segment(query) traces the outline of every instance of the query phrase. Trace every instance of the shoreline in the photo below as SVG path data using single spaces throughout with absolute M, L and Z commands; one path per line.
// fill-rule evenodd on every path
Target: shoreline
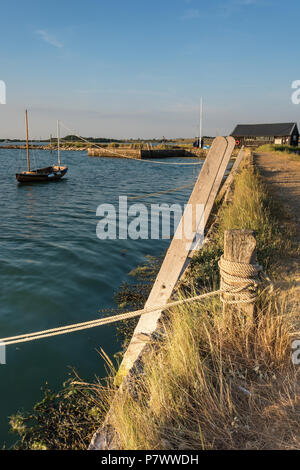
M 264 218 L 268 214 L 265 225 L 258 224 L 258 250 L 259 260 L 267 271 L 275 276 L 275 281 L 284 293 L 284 286 L 281 286 L 283 274 L 278 269 L 278 263 L 283 269 L 286 265 L 281 262 L 283 250 L 287 249 L 287 256 L 295 256 L 287 238 L 287 247 L 280 242 L 282 231 L 278 218 L 281 212 L 273 203 L 265 189 L 266 179 L 257 170 L 250 167 L 242 170 L 236 178 L 229 200 L 220 207 L 215 207 L 218 222 L 213 233 L 212 240 L 203 251 L 196 256 L 183 286 L 188 290 L 193 285 L 200 289 L 218 283 L 217 262 L 222 251 L 223 231 L 235 223 L 244 225 L 251 216 L 247 213 L 245 222 L 242 207 L 247 206 L 247 201 L 254 205 L 256 213 Z M 43 400 L 42 405 L 35 412 L 33 421 L 27 429 L 22 429 L 27 417 L 17 414 L 13 423 L 20 431 L 19 437 L 23 437 L 23 441 L 15 444 L 17 449 L 85 449 L 95 428 L 100 427 L 105 417 L 105 412 L 109 407 L 115 391 L 114 386 L 100 387 L 97 392 L 97 384 L 87 384 L 77 378 L 71 380 L 64 390 L 55 395 L 57 401 Z M 157 383 L 151 363 L 156 358 L 155 364 L 166 363 L 169 367 L 162 367 L 159 375 L 160 387 L 170 391 L 172 397 L 176 392 L 173 383 L 176 379 L 180 380 L 181 387 L 190 392 L 191 379 L 198 381 L 197 368 L 201 366 L 202 356 L 187 356 L 195 353 L 184 338 L 192 336 L 194 342 L 204 348 L 206 336 L 199 333 L 202 323 L 211 328 L 210 335 L 219 330 L 212 325 L 212 320 L 218 323 L 218 302 L 212 308 L 209 303 L 201 311 L 201 317 L 198 310 L 188 309 L 178 313 L 173 312 L 174 320 L 166 329 L 170 334 L 164 338 L 175 338 L 169 343 L 162 337 L 155 347 L 153 342 L 149 347 L 148 360 L 145 356 L 147 373 L 143 377 L 143 385 L 151 397 L 156 397 Z M 115 417 L 125 419 L 135 430 L 133 447 L 127 442 L 128 434 L 122 434 L 122 442 L 119 443 L 122 448 L 153 448 L 153 442 L 162 450 L 174 450 L 185 443 L 197 448 L 202 445 L 206 448 L 210 448 L 211 437 L 219 436 L 222 448 L 227 448 L 227 441 L 222 440 L 223 430 L 233 422 L 233 415 L 222 413 L 210 406 L 203 409 L 201 422 L 204 438 L 195 434 L 194 441 L 190 443 L 190 414 L 195 415 L 189 399 L 181 410 L 185 412 L 184 417 L 180 422 L 182 431 L 179 444 L 175 434 L 169 433 L 167 441 L 161 439 L 160 429 L 152 418 L 153 408 L 144 407 L 142 397 L 137 389 L 138 398 L 133 409 L 130 396 L 126 396 L 124 402 L 116 402 Z M 256 423 L 241 405 L 241 395 L 235 390 L 256 390 L 265 391 L 264 399 L 272 404 L 272 397 L 267 394 L 269 386 L 267 375 L 265 387 L 258 372 L 253 371 L 253 365 L 260 359 L 260 366 L 264 372 L 271 365 L 260 356 L 249 357 L 242 354 L 237 355 L 235 339 L 245 340 L 239 327 L 226 336 L 228 342 L 232 340 L 233 352 L 238 365 L 227 377 L 226 372 L 222 376 L 231 391 L 230 399 L 236 406 L 236 416 L 246 418 L 248 427 L 242 444 L 238 441 L 241 448 L 247 448 L 250 437 L 253 437 L 253 448 L 258 448 L 265 442 L 257 440 Z M 174 363 L 174 356 L 179 343 L 193 374 L 187 373 L 178 366 L 186 362 Z M 68 427 L 67 440 L 63 431 L 68 418 L 74 420 L 74 407 L 77 411 L 76 422 L 80 436 L 80 442 L 73 428 Z M 222 420 L 223 425 L 212 430 L 206 423 L 206 414 Z M 209 393 L 215 391 L 213 383 L 205 376 L 206 385 L 204 398 L 209 399 Z M 47 426 L 55 427 L 57 438 L 55 442 L 47 440 Z M 207 346 L 206 352 L 218 365 L 219 351 Z M 57 419 L 54 407 L 61 403 L 64 415 Z M 238 372 L 240 363 L 249 372 L 242 380 Z M 131 336 L 135 325 L 124 325 L 127 338 Z M 286 355 L 282 354 L 277 365 L 281 365 L 286 373 Z M 252 393 L 257 405 L 262 412 L 265 405 L 258 400 L 259 394 Z M 37 427 L 41 417 L 50 417 L 43 429 Z M 274 327 L 274 338 L 277 338 L 276 315 L 271 313 Z M 176 420 L 180 415 L 180 410 L 174 409 L 171 416 Z M 160 407 L 171 412 L 168 404 L 157 402 Z M 264 332 L 265 310 L 259 324 Z M 263 197 L 255 200 L 256 188 Z M 251 192 L 246 194 L 244 188 L 250 184 Z M 284 228 L 289 234 L 290 228 L 285 220 Z M 171 375 L 172 381 L 168 381 L 168 369 L 173 371 Z M 273 365 L 271 369 L 272 374 L 280 370 Z M 184 327 L 189 335 L 180 334 Z M 275 446 L 280 449 L 281 445 L 278 439 Z M 225 350 L 230 360 L 231 350 Z M 137 272 L 144 273 L 143 265 Z M 224 354 L 223 365 L 228 365 Z M 130 292 L 126 289 L 126 295 L 131 298 Z M 195 404 L 198 393 L 196 388 Z M 114 423 L 124 421 L 116 419 Z M 291 384 L 294 376 L 290 375 Z M 135 409 L 142 411 L 135 414 Z M 125 301 L 123 297 L 117 300 Z M 127 345 L 124 344 L 122 353 Z M 193 369 L 192 364 L 198 365 Z M 145 436 L 144 428 L 148 431 Z M 86 424 L 86 415 L 89 419 Z M 197 345 L 196 351 L 200 351 Z M 276 437 L 273 432 L 272 438 Z M 224 334 L 229 330 L 225 329 Z M 241 197 L 242 193 L 245 201 Z
M 145 149 L 141 148 L 119 147 L 114 148 L 114 147 L 103 146 L 102 148 L 89 145 L 85 145 L 81 146 L 64 146 L 60 147 L 60 151 L 87 151 L 89 157 L 112 158 L 144 159 L 167 158 L 195 158 L 203 160 L 206 158 L 207 153 L 205 150 L 180 148 L 172 149 Z M 43 145 L 29 145 L 29 150 L 57 151 L 57 146 Z M 0 149 L 9 150 L 25 150 L 27 149 L 26 145 L 0 145 Z

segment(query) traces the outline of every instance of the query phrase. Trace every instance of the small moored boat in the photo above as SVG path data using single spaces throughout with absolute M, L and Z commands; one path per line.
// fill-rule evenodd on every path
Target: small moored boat
M 16 180 L 21 183 L 30 182 L 55 181 L 62 178 L 67 172 L 67 167 L 61 166 L 51 166 L 48 167 L 31 171 L 26 171 L 16 174 Z
M 28 120 L 27 109 L 25 113 L 26 129 L 26 134 L 27 156 L 27 163 L 28 167 L 27 171 L 24 171 L 16 174 L 16 178 L 19 183 L 23 183 L 46 182 L 56 181 L 62 178 L 66 174 L 68 170 L 68 166 L 62 166 L 60 159 L 60 143 L 59 120 L 57 123 L 57 131 L 58 153 L 58 165 L 51 166 L 34 170 L 30 170 L 29 148 L 28 125 Z

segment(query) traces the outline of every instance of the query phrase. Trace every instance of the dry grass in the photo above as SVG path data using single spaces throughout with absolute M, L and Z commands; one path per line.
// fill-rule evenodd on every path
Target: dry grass
M 293 244 L 293 232 L 290 226 L 286 228 L 279 222 L 281 209 L 276 204 L 268 192 L 260 176 L 255 169 L 249 166 L 246 160 L 246 164 L 241 170 L 234 182 L 234 190 L 233 195 L 229 204 L 225 204 L 221 207 L 219 215 L 219 227 L 216 236 L 219 247 L 223 249 L 224 232 L 228 229 L 251 229 L 256 231 L 258 258 L 263 267 L 270 275 L 275 269 L 275 265 L 282 262 L 282 258 L 293 252 L 296 248 Z
M 294 338 L 300 338 L 300 319 L 298 298 L 294 297 L 294 290 L 284 294 L 278 292 L 271 297 L 265 293 L 261 294 L 256 321 L 246 318 L 239 312 L 227 310 L 224 315 L 222 306 L 218 299 L 177 309 L 166 317 L 164 326 L 165 336 L 161 342 L 152 345 L 144 360 L 145 373 L 138 379 L 133 397 L 128 391 L 118 395 L 118 399 L 114 404 L 112 423 L 117 432 L 121 449 L 159 449 L 163 450 L 180 449 L 300 449 L 300 429 L 298 425 L 300 416 L 299 371 L 291 362 L 291 345 Z M 212 244 L 208 245 L 209 261 L 205 264 L 206 252 L 201 253 L 191 272 L 191 278 L 201 276 L 208 285 L 208 272 L 213 272 L 223 241 L 224 230 L 231 228 L 249 228 L 257 230 L 258 254 L 260 260 L 270 273 L 274 268 L 274 262 L 283 251 L 288 252 L 292 245 L 288 238 L 282 238 L 283 232 L 276 220 L 276 207 L 271 203 L 259 175 L 250 167 L 246 165 L 235 179 L 234 192 L 231 202 L 221 209 L 218 229 Z
M 145 361 L 145 374 L 137 383 L 138 396 L 133 398 L 128 392 L 122 395 L 115 404 L 112 422 L 118 434 L 121 449 L 181 449 L 300 449 L 300 432 L 298 424 L 300 416 L 300 401 L 297 371 L 291 363 L 291 341 L 297 333 L 294 328 L 296 311 L 286 314 L 284 301 L 270 298 L 261 308 L 256 322 L 247 321 L 241 316 L 228 311 L 224 316 L 218 301 L 181 308 L 171 313 L 171 320 L 165 327 L 166 334 L 163 344 L 158 348 L 153 346 Z
M 284 157 L 288 160 L 296 161 L 300 162 L 300 152 L 299 147 L 290 146 L 286 145 L 275 145 L 267 144 L 261 146 L 256 149 L 259 152 L 271 152 Z

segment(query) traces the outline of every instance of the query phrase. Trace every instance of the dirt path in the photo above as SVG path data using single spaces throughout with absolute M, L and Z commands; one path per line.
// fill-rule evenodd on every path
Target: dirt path
M 285 220 L 294 223 L 296 229 L 298 241 L 300 245 L 300 161 L 296 162 L 288 159 L 288 157 L 270 153 L 255 154 L 255 162 L 265 180 L 272 195 L 275 201 L 277 200 L 283 208 L 284 212 L 283 216 Z
M 254 161 L 264 180 L 273 199 L 279 203 L 282 211 L 279 215 L 283 225 L 287 226 L 295 232 L 294 239 L 300 248 L 300 162 L 290 160 L 289 157 L 272 153 L 258 153 L 254 155 Z M 299 301 L 300 297 L 300 253 L 299 256 L 289 257 L 282 259 L 281 274 L 282 281 L 280 286 L 283 290 L 288 291 L 293 290 L 293 297 Z

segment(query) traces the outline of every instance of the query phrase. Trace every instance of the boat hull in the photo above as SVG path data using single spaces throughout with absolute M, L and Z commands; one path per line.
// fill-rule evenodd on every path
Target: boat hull
M 68 169 L 67 167 L 52 166 L 50 167 L 39 169 L 32 171 L 21 172 L 16 174 L 16 178 L 19 183 L 27 183 L 44 182 L 48 182 L 60 180 L 67 173 Z

